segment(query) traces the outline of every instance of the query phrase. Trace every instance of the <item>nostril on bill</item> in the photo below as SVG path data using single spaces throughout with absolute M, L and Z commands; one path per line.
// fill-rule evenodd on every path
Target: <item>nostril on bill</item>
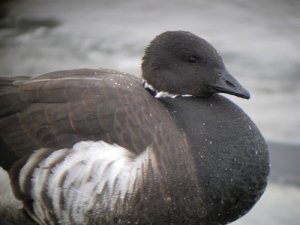
M 226 81 L 226 84 L 231 87 L 235 88 L 235 85 L 229 81 Z

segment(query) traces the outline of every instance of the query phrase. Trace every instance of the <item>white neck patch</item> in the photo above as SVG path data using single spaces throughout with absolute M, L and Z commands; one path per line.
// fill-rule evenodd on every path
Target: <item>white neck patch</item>
M 192 95 L 188 94 L 172 94 L 168 92 L 160 91 L 157 90 L 151 85 L 144 80 L 143 81 L 144 88 L 149 89 L 155 93 L 155 98 L 162 98 L 166 97 L 175 98 L 179 96 L 184 97 L 192 97 Z

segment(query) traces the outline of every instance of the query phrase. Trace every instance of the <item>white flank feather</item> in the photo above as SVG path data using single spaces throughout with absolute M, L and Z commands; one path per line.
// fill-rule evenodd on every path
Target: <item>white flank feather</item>
M 42 197 L 46 193 L 51 202 L 56 217 L 59 218 L 60 222 L 73 220 L 80 224 L 84 223 L 85 215 L 91 210 L 95 210 L 95 206 L 100 209 L 109 209 L 113 211 L 118 203 L 122 204 L 122 200 L 127 194 L 132 195 L 141 187 L 143 181 L 146 177 L 150 166 L 154 172 L 156 167 L 156 161 L 151 149 L 148 147 L 141 155 L 135 155 L 121 146 L 108 144 L 102 141 L 97 142 L 89 141 L 84 141 L 74 145 L 72 149 L 61 149 L 54 152 L 45 159 L 41 161 L 32 173 L 32 187 L 31 194 L 34 201 L 34 212 L 40 220 L 51 220 L 50 215 L 47 214 L 47 205 Z M 37 159 L 44 150 L 40 150 L 33 154 L 21 171 L 19 181 L 21 186 L 21 190 L 24 190 L 26 180 L 30 174 L 30 167 Z M 64 160 L 57 160 L 64 156 Z M 96 200 L 101 196 L 101 201 Z

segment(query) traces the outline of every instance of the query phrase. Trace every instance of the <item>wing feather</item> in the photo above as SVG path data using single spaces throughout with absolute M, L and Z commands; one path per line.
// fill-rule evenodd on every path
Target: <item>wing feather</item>
M 152 98 L 142 87 L 140 80 L 131 75 L 109 70 L 80 69 L 76 70 L 60 71 L 46 74 L 33 78 L 12 79 L 0 82 L 0 116 L 0 132 L 2 141 L 6 144 L 0 151 L 12 151 L 19 159 L 31 153 L 36 149 L 45 147 L 54 149 L 69 148 L 79 141 L 90 140 L 102 140 L 108 143 L 115 143 L 136 153 L 143 151 L 153 140 L 155 126 L 160 124 L 164 119 L 168 119 L 167 112 L 161 107 L 159 102 Z M 152 110 L 153 104 L 160 109 L 163 113 L 157 114 Z

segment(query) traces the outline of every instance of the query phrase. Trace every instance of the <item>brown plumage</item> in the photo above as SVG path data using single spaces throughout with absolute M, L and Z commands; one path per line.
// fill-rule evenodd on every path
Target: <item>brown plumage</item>
M 183 181 L 188 183 L 195 179 L 193 166 L 190 156 L 186 138 L 178 129 L 166 109 L 144 89 L 140 80 L 131 75 L 109 70 L 78 69 L 80 70 L 68 70 L 45 74 L 34 78 L 21 78 L 3 79 L 0 97 L 1 105 L 0 134 L 4 144 L 1 150 L 1 154 L 6 155 L 12 154 L 10 164 L 5 166 L 8 170 L 14 164 L 10 172 L 12 177 L 15 194 L 24 202 L 27 213 L 32 214 L 31 186 L 29 182 L 25 192 L 19 191 L 19 173 L 29 156 L 38 149 L 47 148 L 48 150 L 37 159 L 37 163 L 32 165 L 32 174 L 35 167 L 52 152 L 62 148 L 70 148 L 76 143 L 86 140 L 101 140 L 111 144 L 117 144 L 137 155 L 141 153 L 150 145 L 156 150 L 157 158 L 162 162 L 160 171 L 165 180 L 163 185 L 168 193 L 177 186 L 175 176 L 181 176 Z M 175 165 L 173 159 L 168 156 L 172 155 L 183 160 Z M 167 173 L 171 168 L 173 172 L 171 176 Z M 190 184 L 189 189 L 194 186 Z
M 35 77 L 0 78 L 0 165 L 10 172 L 11 185 L 16 197 L 22 201 L 26 213 L 20 216 L 30 215 L 32 223 L 45 224 L 150 224 L 154 225 L 167 224 L 179 225 L 186 224 L 225 224 L 238 218 L 249 210 L 261 196 L 265 188 L 269 169 L 268 149 L 262 136 L 253 122 L 240 108 L 225 98 L 214 93 L 226 93 L 249 99 L 250 95 L 227 70 L 221 58 L 213 47 L 202 39 L 188 32 L 177 31 L 162 33 L 152 41 L 145 52 L 142 65 L 144 81 L 129 74 L 103 69 L 81 69 L 58 71 Z

